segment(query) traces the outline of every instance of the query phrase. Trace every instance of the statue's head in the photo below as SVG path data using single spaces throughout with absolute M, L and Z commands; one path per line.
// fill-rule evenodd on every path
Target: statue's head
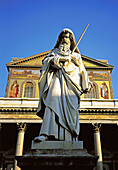
M 69 46 L 70 50 L 72 51 L 74 48 L 76 44 L 75 38 L 73 33 L 70 29 L 66 28 L 62 30 L 58 37 L 57 43 L 56 44 L 54 48 L 57 48 L 61 45 L 59 44 L 64 44 L 68 46 Z M 75 51 L 79 53 L 79 51 L 77 47 Z

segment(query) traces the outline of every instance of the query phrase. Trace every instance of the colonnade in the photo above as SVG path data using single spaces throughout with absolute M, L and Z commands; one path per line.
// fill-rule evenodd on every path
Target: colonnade
M 99 123 L 93 123 L 92 126 L 93 124 L 94 139 L 94 144 L 95 156 L 99 156 L 99 158 L 97 162 L 97 165 L 96 170 L 103 170 L 103 166 L 102 155 L 102 150 L 101 145 L 100 134 L 101 124 Z M 17 124 L 18 128 L 17 142 L 16 147 L 16 156 L 21 156 L 23 153 L 24 136 L 25 135 L 26 127 L 26 123 L 19 123 Z M 17 170 L 21 170 L 20 169 L 17 165 L 17 163 L 15 160 L 15 168 L 13 169 Z

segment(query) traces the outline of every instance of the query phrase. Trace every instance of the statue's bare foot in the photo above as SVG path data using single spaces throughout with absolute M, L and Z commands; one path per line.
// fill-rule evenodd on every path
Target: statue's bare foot
M 43 135 L 41 136 L 39 136 L 34 138 L 34 142 L 42 142 L 48 140 L 48 137 Z

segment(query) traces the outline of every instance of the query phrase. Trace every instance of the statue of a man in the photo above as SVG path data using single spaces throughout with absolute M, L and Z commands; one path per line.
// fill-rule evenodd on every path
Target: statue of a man
M 41 74 L 39 80 L 39 91 L 40 99 L 37 112 L 37 115 L 41 117 L 43 116 L 43 121 L 40 132 L 39 136 L 34 139 L 35 141 L 54 140 L 64 140 L 68 141 L 77 140 L 79 133 L 80 128 L 79 127 L 79 115 L 80 99 L 80 95 L 89 91 L 92 85 L 88 78 L 88 75 L 84 66 L 82 62 L 82 58 L 77 47 L 74 53 L 72 51 L 76 44 L 73 32 L 69 29 L 63 29 L 61 33 L 59 34 L 57 42 L 54 48 L 43 60 L 43 66 L 41 70 Z

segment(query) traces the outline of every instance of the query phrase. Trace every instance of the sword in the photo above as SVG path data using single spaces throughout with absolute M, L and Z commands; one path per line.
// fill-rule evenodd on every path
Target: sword
M 73 50 L 72 49 L 72 54 L 74 52 L 78 45 L 83 36 L 89 25 L 88 23 L 87 25 L 80 37 L 75 46 Z M 80 52 L 79 51 L 79 53 L 80 53 Z

